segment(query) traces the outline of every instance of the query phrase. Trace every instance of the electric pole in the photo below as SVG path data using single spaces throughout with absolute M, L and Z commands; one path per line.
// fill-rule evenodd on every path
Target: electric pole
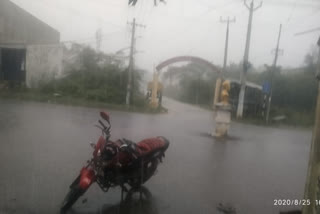
M 280 52 L 279 45 L 281 34 L 282 26 L 280 23 L 278 38 L 276 47 L 275 52 L 275 56 L 271 72 L 270 85 L 270 90 L 268 100 L 267 110 L 266 117 L 266 121 L 267 125 L 269 121 L 270 108 L 271 106 L 272 94 L 273 80 L 274 74 L 276 71 L 277 62 L 279 53 Z
M 223 23 L 227 23 L 226 38 L 225 43 L 224 60 L 222 74 L 226 72 L 226 67 L 227 61 L 228 51 L 229 35 L 229 25 L 230 23 L 234 23 L 236 21 L 235 17 L 231 20 L 229 17 L 225 20 L 224 18 L 223 20 L 221 16 L 220 18 L 220 22 Z
M 231 21 L 229 17 L 225 20 L 220 17 L 220 22 L 223 23 L 227 23 L 226 38 L 225 43 L 224 60 L 222 71 L 223 72 L 220 72 L 215 84 L 214 98 L 213 103 L 213 108 L 215 109 L 216 106 L 215 106 L 218 102 L 220 98 L 220 94 L 222 79 L 223 76 L 226 71 L 227 58 L 228 52 L 229 32 L 229 24 L 236 21 L 234 17 Z
M 95 35 L 96 37 L 96 51 L 98 51 L 99 52 L 101 47 L 102 35 L 102 29 L 100 28 L 98 29 L 97 30 Z
M 145 29 L 145 25 L 137 24 L 135 19 L 134 17 L 133 22 L 127 24 L 133 25 L 132 26 L 131 44 L 130 51 L 129 63 L 128 72 L 128 78 L 126 96 L 126 105 L 129 106 L 130 106 L 130 97 L 132 94 L 132 81 L 133 83 L 132 73 L 134 68 L 134 64 L 133 60 L 134 60 L 133 56 L 135 53 L 135 35 L 136 27 L 144 27 Z
M 254 6 L 254 1 L 252 0 L 249 7 L 248 3 L 247 5 L 247 0 L 244 0 L 244 4 L 247 8 L 249 11 L 249 16 L 247 32 L 246 43 L 244 56 L 243 65 L 243 72 L 241 73 L 240 82 L 241 86 L 239 96 L 237 112 L 237 118 L 242 118 L 243 114 L 243 108 L 245 95 L 246 83 L 246 78 L 247 72 L 249 68 L 249 57 L 250 41 L 252 24 L 253 12 L 260 8 L 262 6 L 262 2 L 260 2 L 259 6 L 255 7 Z
M 134 79 L 135 81 L 135 63 L 134 56 L 132 59 L 132 64 L 131 79 L 131 90 L 130 94 L 131 92 L 130 96 L 131 100 L 130 99 L 129 103 L 132 103 L 134 98 L 135 83 Z M 137 38 L 134 38 L 134 42 L 133 45 L 134 47 L 133 52 L 133 56 L 137 53 L 137 51 L 135 47 L 136 47 L 136 42 Z

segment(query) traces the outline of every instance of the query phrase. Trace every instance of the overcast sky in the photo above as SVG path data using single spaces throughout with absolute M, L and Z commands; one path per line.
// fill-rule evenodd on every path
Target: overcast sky
M 126 0 L 11 0 L 15 3 L 59 31 L 61 35 L 61 41 L 74 41 L 91 45 L 95 48 L 95 33 L 98 28 L 102 28 L 103 35 L 102 48 L 104 52 L 111 53 L 130 45 L 130 27 L 126 24 L 135 17 L 138 23 L 146 25 L 146 28 L 137 28 L 137 49 L 143 52 L 136 55 L 136 64 L 144 69 L 152 70 L 153 65 L 172 57 L 182 55 L 192 55 L 201 57 L 210 61 L 217 65 L 222 65 L 223 59 L 226 25 L 219 22 L 220 17 L 236 17 L 236 23 L 230 24 L 230 37 L 228 63 L 233 62 L 239 62 L 243 58 L 249 11 L 240 0 L 167 0 L 167 4 L 160 4 L 156 7 L 153 6 L 153 0 L 138 0 L 136 7 L 129 7 Z M 280 43 L 280 48 L 284 49 L 284 53 L 279 59 L 278 63 L 283 66 L 297 67 L 303 64 L 304 56 L 310 49 L 311 45 L 316 43 L 319 36 L 320 31 L 299 36 L 293 36 L 298 32 L 320 27 L 320 1 L 316 0 L 264 0 L 261 8 L 254 12 L 249 61 L 256 66 L 272 63 L 274 55 L 270 52 L 275 48 L 280 23 L 283 23 L 283 31 Z M 259 5 L 260 1 L 256 0 L 254 4 Z

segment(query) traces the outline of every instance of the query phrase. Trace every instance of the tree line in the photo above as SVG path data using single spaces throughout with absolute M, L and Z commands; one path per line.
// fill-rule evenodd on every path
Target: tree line
M 314 115 L 318 85 L 315 75 L 317 68 L 317 52 L 314 47 L 305 57 L 304 64 L 298 68 L 287 68 L 277 67 L 274 72 L 273 81 L 273 90 L 271 116 L 286 115 L 288 123 L 296 125 L 312 125 L 314 121 Z M 169 67 L 167 71 L 163 74 L 162 78 L 166 85 L 164 93 L 165 95 L 184 102 L 206 106 L 212 106 L 214 93 L 215 84 L 218 74 L 213 72 L 205 66 L 193 63 L 177 67 Z M 247 81 L 253 82 L 257 84 L 261 85 L 265 82 L 270 82 L 273 67 L 269 65 L 265 65 L 259 68 L 256 68 L 252 66 L 247 74 Z M 237 63 L 232 63 L 226 67 L 226 72 L 222 75 L 227 79 L 235 79 L 239 80 L 242 69 L 242 62 Z
M 67 96 L 75 98 L 80 98 L 89 101 L 105 102 L 111 104 L 125 104 L 126 93 L 128 77 L 128 69 L 125 63 L 124 58 L 96 51 L 90 47 L 76 44 L 74 44 L 69 48 L 64 48 L 63 72 L 62 76 L 48 82 L 41 82 L 38 90 L 42 93 L 51 94 L 59 94 L 59 96 Z M 133 87 L 131 96 L 133 105 L 145 106 L 144 94 L 141 89 L 142 77 L 145 71 L 135 68 L 132 83 Z

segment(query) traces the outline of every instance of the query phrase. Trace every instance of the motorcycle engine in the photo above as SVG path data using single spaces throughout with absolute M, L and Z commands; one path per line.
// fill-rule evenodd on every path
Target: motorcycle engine
M 112 160 L 117 153 L 118 151 L 118 147 L 112 143 L 107 143 L 104 148 L 103 153 L 102 151 L 103 160 L 108 161 Z

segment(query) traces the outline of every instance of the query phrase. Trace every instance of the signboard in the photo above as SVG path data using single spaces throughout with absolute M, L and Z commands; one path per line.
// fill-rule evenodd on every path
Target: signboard
M 264 82 L 263 84 L 262 91 L 267 94 L 271 93 L 270 92 L 271 86 L 269 82 Z

